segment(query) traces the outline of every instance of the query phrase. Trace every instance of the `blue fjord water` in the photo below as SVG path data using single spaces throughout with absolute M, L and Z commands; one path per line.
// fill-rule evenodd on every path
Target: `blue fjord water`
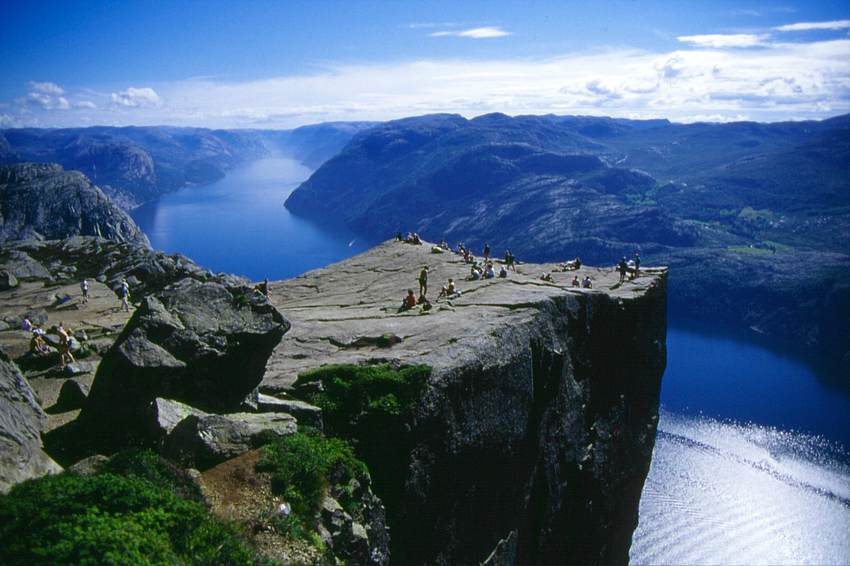
M 724 328 L 670 318 L 668 332 L 668 363 L 662 385 L 662 406 L 657 443 L 641 502 L 639 525 L 633 537 L 631 560 L 633 564 L 850 564 L 850 396 L 838 383 L 846 379 L 837 363 L 790 344 Z M 334 234 L 289 214 L 282 204 L 292 190 L 312 172 L 290 159 L 266 159 L 241 166 L 216 183 L 184 189 L 134 211 L 133 218 L 149 237 L 155 249 L 184 254 L 208 269 L 249 276 L 252 280 L 289 278 L 364 251 L 374 244 L 341 231 Z

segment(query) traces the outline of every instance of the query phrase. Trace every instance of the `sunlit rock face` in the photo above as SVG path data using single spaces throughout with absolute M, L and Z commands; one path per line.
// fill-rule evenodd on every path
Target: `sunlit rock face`
M 633 281 L 620 284 L 617 272 L 586 267 L 570 272 L 557 271 L 558 266 L 521 264 L 504 278 L 466 281 L 470 266 L 454 253 L 391 241 L 336 265 L 271 285 L 271 300 L 293 325 L 269 359 L 261 392 L 287 392 L 300 371 L 328 364 L 353 363 L 429 364 L 433 369 L 428 387 L 408 426 L 386 431 L 376 438 L 358 438 L 358 453 L 370 466 L 376 493 L 386 502 L 391 529 L 391 560 L 400 563 L 481 563 L 489 559 L 503 563 L 625 563 L 637 519 L 638 503 L 654 445 L 661 378 L 666 364 L 666 268 L 649 269 Z M 417 291 L 420 272 L 427 264 L 431 309 L 397 310 L 408 288 Z M 437 297 L 450 276 L 456 283 L 460 296 Z M 577 289 L 570 284 L 575 276 L 592 279 L 593 289 Z M 551 272 L 555 283 L 540 280 L 542 272 Z

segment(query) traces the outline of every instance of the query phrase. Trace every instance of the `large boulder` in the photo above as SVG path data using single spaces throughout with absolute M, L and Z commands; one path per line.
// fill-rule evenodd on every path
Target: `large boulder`
M 6 493 L 14 484 L 49 473 L 58 473 L 63 469 L 42 450 L 41 436 L 45 414 L 37 402 L 34 393 L 20 371 L 4 352 L 0 349 L 0 493 Z
M 128 441 L 138 436 L 151 403 L 158 397 L 176 400 L 208 412 L 235 412 L 262 380 L 267 359 L 290 325 L 265 297 L 245 287 L 230 287 L 214 282 L 200 282 L 186 277 L 157 294 L 144 299 L 110 350 L 104 354 L 85 405 L 78 420 L 91 440 L 106 439 Z

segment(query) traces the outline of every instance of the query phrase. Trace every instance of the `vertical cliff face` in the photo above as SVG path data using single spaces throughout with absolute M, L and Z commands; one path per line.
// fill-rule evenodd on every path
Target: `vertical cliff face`
M 516 564 L 625 563 L 637 517 L 638 502 L 654 447 L 660 382 L 666 361 L 664 292 L 661 285 L 633 301 L 619 301 L 603 294 L 560 297 L 540 303 L 538 314 L 524 324 L 497 329 L 480 363 L 464 364 L 440 373 L 418 412 L 409 474 L 404 491 L 404 506 L 393 532 L 402 562 L 474 563 L 483 561 L 502 539 L 509 541 L 501 550 L 507 562 Z M 431 528 L 427 537 L 417 525 L 423 522 Z
M 553 273 L 555 283 L 542 282 L 538 275 L 557 266 L 522 265 L 504 279 L 464 281 L 469 268 L 453 253 L 432 254 L 429 247 L 390 242 L 338 265 L 272 286 L 272 300 L 293 324 L 271 358 L 261 389 L 271 393 L 287 391 L 298 372 L 322 365 L 346 363 L 425 363 L 433 367 L 428 389 L 409 423 L 377 438 L 361 438 L 357 449 L 371 469 L 376 493 L 385 501 L 390 526 L 392 563 L 471 563 L 514 564 L 627 563 L 632 530 L 637 526 L 638 503 L 654 445 L 661 378 L 666 364 L 666 269 L 652 269 L 633 282 L 621 284 L 615 272 L 584 267 L 579 272 Z M 433 309 L 396 312 L 404 291 L 413 286 L 423 265 L 429 265 Z M 463 295 L 434 300 L 448 277 L 453 277 Z M 595 288 L 580 290 L 569 286 L 574 275 L 590 277 Z M 393 333 L 395 341 L 375 339 Z

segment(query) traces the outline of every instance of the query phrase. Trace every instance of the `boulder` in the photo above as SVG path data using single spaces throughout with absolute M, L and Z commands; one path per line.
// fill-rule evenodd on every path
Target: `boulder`
M 261 438 L 271 434 L 279 436 L 294 434 L 297 430 L 296 420 L 289 415 L 275 414 L 236 413 L 225 415 L 217 415 L 195 412 L 177 423 L 160 443 L 160 451 L 163 456 L 186 466 L 193 466 L 203 471 L 255 448 Z
M 289 399 L 281 399 L 268 395 L 260 393 L 258 396 L 257 411 L 262 412 L 276 412 L 289 414 L 296 418 L 298 422 L 319 429 L 323 429 L 322 413 L 321 409 L 304 401 Z
M 34 393 L 20 371 L 4 352 L 0 351 L 0 493 L 6 493 L 14 484 L 50 473 L 59 473 L 63 469 L 42 450 L 41 436 L 45 414 L 37 402 Z
M 263 377 L 268 356 L 289 328 L 289 324 L 265 297 L 244 287 L 228 287 L 216 282 L 201 282 L 186 277 L 155 295 L 145 297 L 110 350 L 105 353 L 97 371 L 88 400 L 79 417 L 79 424 L 102 439 L 123 437 L 125 441 L 134 436 L 146 419 L 149 406 L 158 397 L 176 400 L 207 412 L 226 412 L 238 410 L 247 396 L 256 389 Z
M 84 382 L 74 379 L 67 379 L 60 389 L 59 395 L 55 403 L 52 407 L 48 408 L 48 412 L 55 413 L 64 412 L 79 409 L 83 406 L 90 391 L 90 386 Z M 75 364 L 69 364 L 69 367 Z
M 14 275 L 14 274 L 7 270 L 0 270 L 0 291 L 6 290 L 19 286 L 19 281 Z

